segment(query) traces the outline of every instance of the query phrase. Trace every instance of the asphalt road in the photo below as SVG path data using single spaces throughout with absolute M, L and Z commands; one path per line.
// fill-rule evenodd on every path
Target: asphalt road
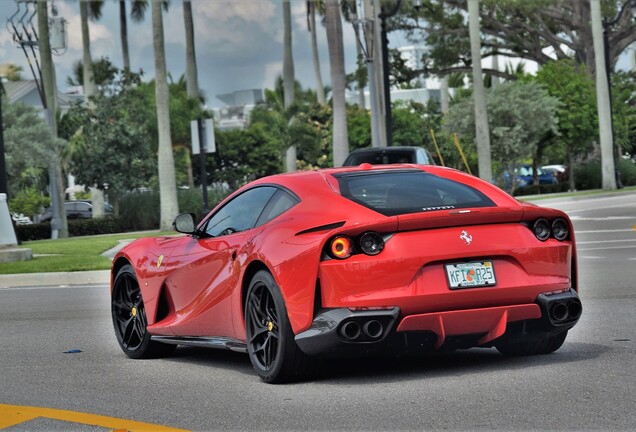
M 183 348 L 169 359 L 139 361 L 127 359 L 116 344 L 110 319 L 107 286 L 0 289 L 0 404 L 46 407 L 111 416 L 193 430 L 336 430 L 439 430 L 511 430 L 515 429 L 636 430 L 636 193 L 627 195 L 563 200 L 542 200 L 539 204 L 563 209 L 573 218 L 579 250 L 579 269 L 584 310 L 580 323 L 572 330 L 564 346 L 552 355 L 525 358 L 505 358 L 492 349 L 474 349 L 448 354 L 430 355 L 415 359 L 341 361 L 331 363 L 321 378 L 311 382 L 288 385 L 267 385 L 260 382 L 245 355 L 223 351 Z M 10 427 L 5 430 L 105 430 L 58 420 L 38 419 Z M 64 354 L 75 349 L 83 352 Z

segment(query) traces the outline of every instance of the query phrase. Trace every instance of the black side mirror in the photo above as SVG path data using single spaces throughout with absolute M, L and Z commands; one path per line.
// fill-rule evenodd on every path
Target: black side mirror
M 196 229 L 194 219 L 194 213 L 182 213 L 177 216 L 173 222 L 173 226 L 177 232 L 188 234 L 194 234 Z

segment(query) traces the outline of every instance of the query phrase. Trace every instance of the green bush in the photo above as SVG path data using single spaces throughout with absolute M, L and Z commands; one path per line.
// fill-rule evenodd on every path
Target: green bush
M 122 226 L 127 230 L 145 230 L 158 229 L 159 225 L 160 209 L 159 193 L 155 191 L 144 191 L 142 192 L 134 192 L 127 194 L 121 198 L 119 206 L 119 215 L 122 221 Z M 194 189 L 189 189 L 179 190 L 177 195 L 178 199 L 179 207 L 181 213 L 194 213 L 196 220 L 200 220 L 204 216 L 202 192 L 198 187 Z M 227 195 L 228 191 L 218 188 L 208 190 L 208 202 L 211 209 Z
M 602 188 L 602 178 L 601 165 L 600 161 L 592 161 L 590 162 L 578 165 L 574 168 L 575 182 L 575 188 L 579 190 L 598 189 Z
M 22 225 L 16 225 L 16 235 L 19 241 L 20 242 L 34 240 L 38 240 L 47 239 L 51 238 L 51 230 L 50 223 L 40 223 L 42 224 Z
M 533 195 L 554 193 L 567 192 L 568 190 L 568 182 L 560 182 L 562 183 L 553 184 L 531 185 L 516 189 L 513 194 L 514 196 L 529 195 Z
M 621 180 L 624 186 L 632 186 L 636 185 L 636 164 L 630 160 L 620 159 L 618 162 L 618 168 L 620 172 Z
M 121 218 L 106 217 L 101 219 L 76 219 L 68 221 L 69 237 L 117 233 L 126 231 L 123 227 Z M 16 234 L 19 240 L 23 241 L 49 239 L 51 238 L 51 226 L 49 222 L 38 224 L 16 226 Z
M 16 193 L 9 202 L 9 207 L 12 212 L 23 214 L 30 217 L 39 213 L 41 208 L 50 205 L 50 198 L 43 195 L 34 188 L 27 188 Z
M 602 171 L 601 162 L 597 160 L 576 166 L 575 169 L 575 185 L 577 190 L 598 189 L 602 188 Z M 636 164 L 635 164 L 629 160 L 619 159 L 617 162 L 617 168 L 618 168 L 623 186 L 631 186 L 636 185 Z

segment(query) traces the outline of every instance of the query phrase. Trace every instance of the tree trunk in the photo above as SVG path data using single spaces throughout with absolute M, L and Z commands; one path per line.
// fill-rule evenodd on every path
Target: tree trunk
M 326 103 L 324 88 L 320 67 L 320 63 L 317 42 L 317 36 L 315 16 L 316 12 L 316 5 L 314 0 L 310 0 L 306 2 L 308 13 L 308 25 L 311 37 L 312 51 L 313 64 L 316 77 L 316 88 L 317 100 L 320 105 L 325 105 Z
M 345 89 L 345 70 L 342 25 L 338 0 L 326 0 L 326 9 L 325 16 L 330 64 L 332 87 L 333 119 L 333 160 L 334 166 L 341 166 L 346 158 L 349 150 L 346 112 Z
M 155 91 L 158 128 L 158 171 L 160 194 L 160 230 L 166 230 L 171 229 L 173 219 L 178 213 L 178 203 L 177 198 L 173 151 L 172 150 L 169 105 L 169 97 L 165 56 L 164 35 L 162 16 L 162 1 L 152 1 L 153 44 L 155 61 L 156 77 L 156 87 Z
M 488 182 L 492 180 L 491 154 L 490 145 L 489 129 L 481 62 L 481 52 L 479 14 L 479 0 L 468 0 L 469 26 L 471 50 L 473 75 L 473 90 L 475 117 L 476 137 L 479 177 Z
M 130 62 L 129 55 L 128 38 L 127 25 L 126 4 L 125 0 L 119 0 L 120 28 L 120 35 L 122 47 L 123 62 L 124 70 L 130 71 Z
M 88 8 L 89 6 L 87 1 L 80 1 L 80 8 L 81 28 L 83 52 L 82 62 L 83 70 L 83 78 L 84 98 L 88 101 L 90 97 L 94 96 L 96 92 L 96 87 L 94 77 L 93 66 L 90 49 L 90 40 L 88 20 Z
M 55 71 L 51 53 L 49 35 L 47 2 L 36 2 L 36 9 L 38 17 L 39 48 L 44 91 L 48 122 L 53 137 L 57 138 L 58 134 L 55 116 L 57 105 L 57 89 L 55 81 Z M 57 148 L 52 151 L 52 157 L 49 163 L 49 182 L 51 189 L 51 193 L 53 212 L 53 219 L 51 224 L 52 238 L 68 238 L 68 226 L 64 204 L 64 197 L 65 187 L 61 165 L 61 158 Z
M 294 103 L 295 79 L 292 51 L 291 9 L 289 0 L 283 0 L 284 36 L 283 80 L 284 106 L 287 111 Z M 285 161 L 286 171 L 289 172 L 296 171 L 297 158 L 296 147 L 292 142 L 286 151 Z
M 186 41 L 186 87 L 188 97 L 198 99 L 199 97 L 199 91 L 197 71 L 195 45 L 192 9 L 192 4 L 190 0 L 185 0 L 183 3 L 183 11 L 185 27 Z
M 602 170 L 602 185 L 604 190 L 613 190 L 617 188 L 616 181 L 613 148 L 612 126 L 608 79 L 607 72 L 605 68 L 605 51 L 602 30 L 601 17 L 600 0 L 590 0 L 592 28 L 594 46 L 596 73 L 597 107 L 598 111 Z
M 440 99 L 441 110 L 443 115 L 447 114 L 449 110 L 450 95 L 449 88 L 449 79 L 446 75 L 441 78 Z

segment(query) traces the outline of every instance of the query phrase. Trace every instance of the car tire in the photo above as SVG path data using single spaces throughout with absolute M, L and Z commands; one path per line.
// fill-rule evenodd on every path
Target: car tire
M 552 353 L 560 348 L 563 344 L 567 336 L 568 332 L 567 330 L 561 333 L 541 339 L 529 339 L 525 341 L 516 339 L 514 342 L 501 342 L 496 345 L 497 350 L 501 353 L 508 356 L 517 356 L 540 355 Z
M 120 347 L 127 356 L 134 359 L 155 358 L 168 355 L 174 351 L 177 346 L 152 341 L 147 329 L 147 320 L 141 292 L 136 275 L 131 265 L 125 265 L 118 272 L 114 280 L 111 301 L 111 311 L 114 329 Z
M 281 383 L 306 379 L 311 377 L 314 372 L 316 361 L 301 351 L 294 339 L 294 334 L 291 328 L 283 298 L 273 277 L 269 272 L 261 270 L 255 274 L 250 283 L 245 302 L 245 321 L 248 353 L 252 364 L 259 377 L 266 383 Z

